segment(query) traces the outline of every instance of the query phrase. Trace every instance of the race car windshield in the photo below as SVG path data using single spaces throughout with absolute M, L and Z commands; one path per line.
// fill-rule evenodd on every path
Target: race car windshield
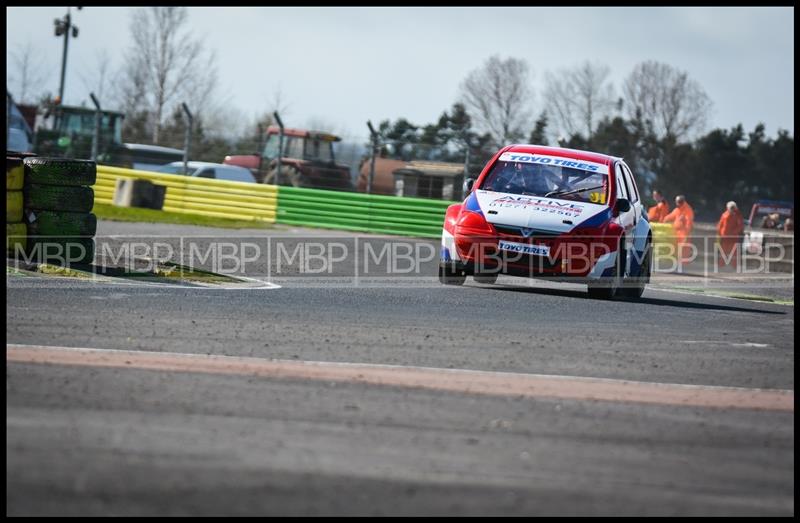
M 523 195 L 542 196 L 579 201 L 590 203 L 604 204 L 608 201 L 607 193 L 608 189 L 607 174 L 592 172 L 574 168 L 509 161 L 497 161 L 479 189 L 483 190 Z

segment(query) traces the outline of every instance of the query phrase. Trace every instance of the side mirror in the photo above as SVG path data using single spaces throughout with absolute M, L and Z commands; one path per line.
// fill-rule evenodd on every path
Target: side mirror
M 471 178 L 466 178 L 463 184 L 463 191 L 465 195 L 471 192 L 475 181 L 475 179 Z
M 614 216 L 618 216 L 622 212 L 628 212 L 631 208 L 630 200 L 622 198 L 618 198 L 614 207 Z

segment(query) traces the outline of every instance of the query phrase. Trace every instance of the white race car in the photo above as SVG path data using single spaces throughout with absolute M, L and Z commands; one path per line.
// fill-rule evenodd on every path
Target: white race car
M 448 207 L 443 228 L 439 276 L 442 284 L 461 285 L 469 274 L 482 283 L 493 283 L 499 274 L 544 278 L 587 283 L 591 297 L 610 299 L 616 296 L 640 297 L 650 278 L 652 259 L 652 234 L 650 225 L 631 171 L 621 158 L 586 151 L 530 145 L 511 145 L 500 150 L 487 164 L 477 179 L 465 181 L 466 200 Z

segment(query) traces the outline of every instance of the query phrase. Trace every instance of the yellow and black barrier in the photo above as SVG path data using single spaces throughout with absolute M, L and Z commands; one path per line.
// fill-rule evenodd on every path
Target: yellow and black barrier
M 278 190 L 277 186 L 243 182 L 237 182 L 151 172 L 97 165 L 97 179 L 94 186 L 95 203 L 112 204 L 117 180 L 123 178 L 148 180 L 157 185 L 166 186 L 166 193 L 163 207 L 164 211 L 231 219 L 260 221 L 274 223 L 276 215 Z
M 654 248 L 658 245 L 665 244 L 670 244 L 674 245 L 674 233 L 672 224 L 666 223 L 651 223 L 650 224 L 652 232 L 652 237 Z
M 7 254 L 12 255 L 20 246 L 23 251 L 27 248 L 27 228 L 23 221 L 23 207 L 24 167 L 22 158 L 13 155 L 13 153 L 7 153 L 7 246 Z

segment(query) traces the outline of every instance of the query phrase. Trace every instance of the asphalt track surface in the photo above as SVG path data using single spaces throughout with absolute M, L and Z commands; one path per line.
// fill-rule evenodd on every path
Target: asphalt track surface
M 372 286 L 295 277 L 281 281 L 281 288 L 219 289 L 156 286 L 9 275 L 7 282 L 7 515 L 794 515 L 794 307 L 647 289 L 642 300 L 605 302 L 588 299 L 583 286 L 501 278 L 496 286 L 474 284 L 451 288 L 412 278 Z M 623 391 L 646 387 L 664 390 L 652 404 L 598 392 L 611 386 Z M 159 233 L 231 237 L 229 230 L 160 227 Z M 143 225 L 102 223 L 99 234 L 132 234 Z M 82 352 L 44 347 L 96 348 L 116 363 L 98 364 Z M 724 396 L 743 392 L 768 402 L 756 409 Z M 555 392 L 517 388 L 518 380 L 544 379 Z M 691 391 L 704 401 L 686 404 L 672 393 Z M 268 267 L 257 260 L 247 273 L 261 279 Z M 352 368 L 345 364 L 364 364 L 352 378 L 341 377 Z M 155 354 L 171 364 L 144 365 Z M 270 375 L 278 363 L 292 372 Z M 36 362 L 26 353 L 54 355 Z M 302 237 L 303 231 L 280 231 L 280 235 Z M 306 366 L 325 370 L 315 377 Z M 380 382 L 392 372 L 401 377 Z M 784 403 L 769 403 L 776 393 Z M 254 236 L 276 233 L 246 231 Z

